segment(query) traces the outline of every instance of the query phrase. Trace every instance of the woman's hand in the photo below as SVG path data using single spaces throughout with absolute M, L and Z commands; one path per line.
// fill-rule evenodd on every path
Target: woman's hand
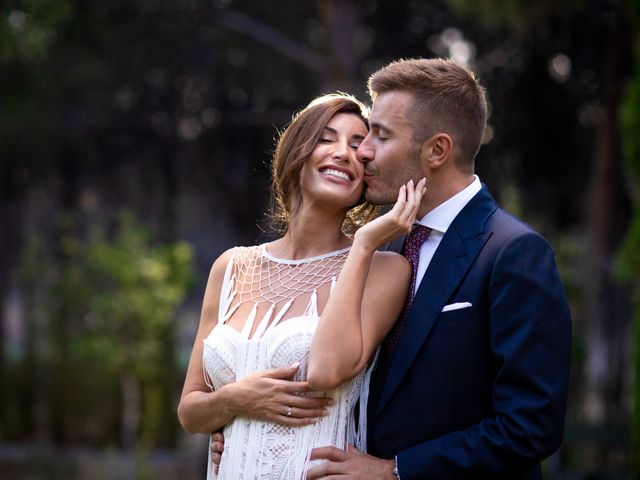
M 397 202 L 390 211 L 365 225 L 356 232 L 354 238 L 354 246 L 358 244 L 371 252 L 401 235 L 409 234 L 422 199 L 426 191 L 426 179 L 423 177 L 415 186 L 412 179 L 400 188 Z
M 303 426 L 315 423 L 322 417 L 328 414 L 328 407 L 335 403 L 331 397 L 305 396 L 311 391 L 307 381 L 294 381 L 290 380 L 298 368 L 298 364 L 288 367 L 263 371 L 248 376 L 223 388 L 229 389 L 230 408 L 234 415 L 249 417 L 254 419 L 276 423 L 288 426 Z

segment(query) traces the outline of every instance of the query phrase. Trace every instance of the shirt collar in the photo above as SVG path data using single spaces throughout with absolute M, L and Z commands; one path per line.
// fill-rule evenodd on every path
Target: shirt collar
M 419 224 L 440 232 L 445 233 L 455 218 L 466 205 L 482 188 L 480 180 L 478 176 L 474 174 L 474 179 L 471 184 L 455 195 L 439 205 L 428 213 L 417 222 Z

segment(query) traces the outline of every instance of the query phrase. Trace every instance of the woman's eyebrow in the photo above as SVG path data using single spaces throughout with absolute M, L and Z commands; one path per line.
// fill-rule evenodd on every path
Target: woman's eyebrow
M 332 134 L 336 135 L 338 134 L 337 130 L 331 127 L 327 126 L 325 126 L 324 129 L 325 130 Z M 354 139 L 358 139 L 363 140 L 365 137 L 365 135 L 359 134 L 355 133 L 357 134 L 353 134 L 352 137 Z

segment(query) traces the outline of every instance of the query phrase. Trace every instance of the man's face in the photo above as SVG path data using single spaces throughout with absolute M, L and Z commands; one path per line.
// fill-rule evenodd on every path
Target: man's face
M 411 178 L 416 182 L 424 175 L 422 171 L 418 145 L 413 142 L 413 126 L 405 115 L 405 111 L 414 100 L 411 94 L 400 91 L 391 91 L 377 95 L 369 117 L 370 127 L 369 132 L 358 148 L 357 155 L 358 159 L 365 164 L 365 181 L 366 185 L 365 196 L 367 201 L 376 204 L 388 204 L 393 203 L 397 200 L 399 188 Z

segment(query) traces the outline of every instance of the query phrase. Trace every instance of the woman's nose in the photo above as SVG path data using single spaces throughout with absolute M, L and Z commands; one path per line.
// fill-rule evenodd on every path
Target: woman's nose
M 336 143 L 336 147 L 333 153 L 333 157 L 337 159 L 345 161 L 349 159 L 355 159 L 355 153 L 347 141 L 341 141 Z

